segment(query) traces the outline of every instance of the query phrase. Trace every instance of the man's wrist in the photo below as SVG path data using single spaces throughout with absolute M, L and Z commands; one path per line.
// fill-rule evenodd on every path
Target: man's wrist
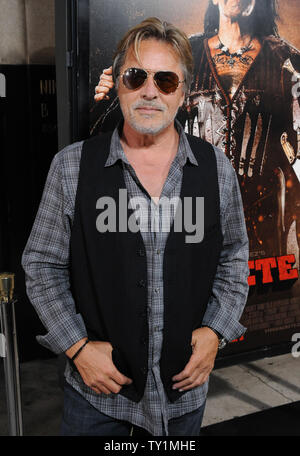
M 202 327 L 206 327 L 208 328 L 215 333 L 218 338 L 218 350 L 222 349 L 223 348 L 227 345 L 227 341 L 218 331 L 211 327 L 207 325 L 203 325 Z
M 70 347 L 70 348 L 65 351 L 65 355 L 66 354 L 68 358 L 72 359 L 75 355 L 86 342 L 89 339 L 86 337 L 81 339 Z

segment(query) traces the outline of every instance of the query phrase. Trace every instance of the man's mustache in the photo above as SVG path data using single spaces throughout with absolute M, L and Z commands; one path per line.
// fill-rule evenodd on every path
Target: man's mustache
M 144 100 L 146 101 L 138 101 L 132 105 L 133 110 L 134 109 L 147 108 L 153 108 L 162 111 L 166 111 L 167 107 L 154 101 L 148 101 Z

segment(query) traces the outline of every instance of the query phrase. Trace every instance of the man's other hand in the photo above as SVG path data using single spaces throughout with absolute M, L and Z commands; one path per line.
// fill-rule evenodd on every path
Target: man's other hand
M 119 393 L 123 385 L 132 383 L 132 380 L 118 371 L 112 360 L 112 353 L 113 347 L 109 342 L 101 341 L 90 341 L 77 356 L 74 361 L 75 364 L 85 384 L 99 394 L 104 393 L 104 394 Z M 72 347 L 65 353 L 70 357 L 72 357 Z
M 218 349 L 219 340 L 217 335 L 208 327 L 202 327 L 193 331 L 191 344 L 193 347 L 193 352 L 189 361 L 181 372 L 171 379 L 175 382 L 172 389 L 179 389 L 183 391 L 192 389 L 208 381 L 209 375 L 213 368 Z

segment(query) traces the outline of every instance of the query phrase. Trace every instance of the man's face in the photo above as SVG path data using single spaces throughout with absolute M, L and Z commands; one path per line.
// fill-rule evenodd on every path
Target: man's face
M 249 0 L 213 0 L 215 5 L 219 6 L 220 13 L 229 18 L 236 18 L 241 15 L 244 11 L 246 11 L 253 1 Z
M 139 62 L 131 47 L 128 51 L 124 64 L 121 69 L 121 75 L 127 68 L 141 68 L 152 72 L 142 86 L 135 90 L 131 90 L 125 87 L 121 76 L 118 87 L 118 93 L 120 104 L 124 119 L 124 127 L 127 124 L 138 133 L 155 135 L 161 132 L 171 124 L 176 116 L 179 107 L 183 104 L 184 98 L 184 85 L 181 83 L 175 92 L 168 94 L 162 93 L 155 84 L 153 78 L 154 72 L 161 71 L 170 71 L 174 72 L 178 75 L 180 82 L 184 79 L 183 73 L 178 55 L 169 44 L 153 39 L 141 41 L 139 51 Z

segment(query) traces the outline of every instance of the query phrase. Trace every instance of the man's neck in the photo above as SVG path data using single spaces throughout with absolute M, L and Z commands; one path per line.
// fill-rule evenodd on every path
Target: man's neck
M 133 130 L 124 122 L 123 132 L 121 138 L 121 143 L 125 154 L 129 162 L 134 169 L 140 181 L 155 203 L 157 204 L 161 194 L 162 189 L 168 175 L 171 164 L 177 154 L 179 141 L 179 135 L 175 128 L 174 123 L 158 135 L 142 135 Z
M 168 155 L 176 153 L 178 147 L 179 135 L 175 127 L 173 122 L 161 132 L 157 134 L 142 134 L 133 129 L 128 123 L 124 122 L 123 130 L 121 136 L 121 143 L 125 151 L 130 150 L 131 154 L 150 157 L 154 159 Z

